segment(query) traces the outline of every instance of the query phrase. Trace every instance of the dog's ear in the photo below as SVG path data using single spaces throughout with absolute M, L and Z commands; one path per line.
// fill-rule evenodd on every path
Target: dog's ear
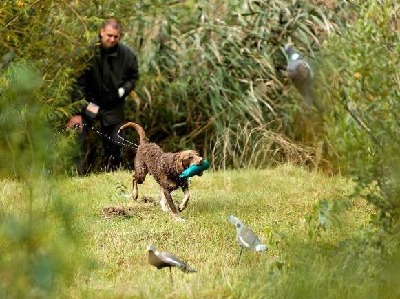
M 191 151 L 181 151 L 178 156 L 176 164 L 177 166 L 177 172 L 179 173 L 183 171 L 190 166 L 192 162 L 193 156 Z
M 176 170 L 179 174 L 180 173 L 185 170 L 184 163 L 185 156 L 184 152 L 180 152 L 177 157 L 176 166 Z

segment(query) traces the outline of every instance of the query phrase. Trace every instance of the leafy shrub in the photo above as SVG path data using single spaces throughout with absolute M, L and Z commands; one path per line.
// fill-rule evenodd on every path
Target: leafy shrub
M 168 148 L 173 148 L 178 139 L 180 147 L 194 145 L 202 149 L 205 154 L 211 154 L 216 167 L 262 167 L 266 165 L 288 160 L 302 164 L 315 159 L 314 143 L 305 143 L 297 134 L 295 118 L 301 104 L 294 100 L 297 96 L 286 77 L 285 71 L 286 61 L 282 49 L 285 43 L 291 41 L 306 53 L 317 50 L 320 42 L 331 32 L 338 30 L 345 17 L 326 7 L 299 1 L 249 1 L 244 4 L 239 1 L 231 1 L 223 4 L 217 1 L 200 1 L 195 5 L 188 5 L 192 12 L 189 17 L 176 7 L 162 17 L 156 16 L 158 27 L 153 27 L 150 34 L 155 38 L 144 41 L 146 48 L 152 50 L 141 54 L 147 68 L 145 91 L 137 91 L 142 105 L 138 117 L 139 121 L 148 125 L 152 130 L 149 134 L 161 139 Z M 338 13 L 346 8 L 345 1 L 334 7 Z M 254 158 L 254 147 L 264 152 Z M 155 126 L 161 121 L 163 125 Z
M 12 205 L 6 200 L 10 198 L 19 204 L 13 203 L 17 210 L 0 209 L 0 298 L 47 298 L 58 292 L 58 288 L 70 284 L 81 258 L 75 251 L 79 248 L 78 228 L 74 226 L 73 211 L 69 205 L 65 205 L 62 198 L 57 194 L 57 172 L 64 170 L 62 157 L 66 154 L 65 148 L 68 148 L 68 142 L 59 142 L 44 117 L 46 109 L 43 109 L 44 103 L 35 100 L 43 82 L 40 74 L 31 63 L 14 63 L 7 68 L 0 78 L 1 101 L 0 106 L 0 185 L 4 185 L 3 192 L 7 192 L 9 185 L 18 190 L 15 194 L 2 198 L 2 207 Z
M 359 195 L 363 196 L 377 207 L 379 212 L 375 219 L 385 229 L 397 228 L 399 217 L 399 161 L 399 141 L 397 137 L 399 130 L 398 119 L 399 115 L 400 79 L 398 75 L 398 59 L 400 52 L 398 28 L 399 24 L 398 5 L 396 1 L 386 1 L 385 3 L 357 1 L 359 14 L 357 20 L 349 26 L 345 32 L 329 39 L 321 58 L 321 63 L 325 64 L 324 71 L 327 79 L 324 84 L 325 92 L 321 94 L 328 107 L 326 132 L 334 151 L 339 154 L 335 157 L 331 157 L 331 161 L 336 161 L 337 168 L 352 176 L 357 184 L 355 196 Z
M 197 147 L 207 156 L 216 153 L 214 167 L 225 167 L 262 166 L 290 159 L 299 163 L 312 163 L 316 156 L 314 140 L 305 142 L 296 119 L 300 106 L 296 100 L 298 96 L 287 80 L 285 72 L 286 60 L 281 49 L 286 42 L 291 41 L 310 57 L 319 48 L 320 44 L 329 34 L 338 30 L 347 17 L 348 5 L 346 0 L 323 6 L 318 3 L 298 1 L 226 1 L 179 1 L 168 3 L 156 0 L 136 1 L 97 1 L 93 3 L 82 1 L 53 2 L 55 1 L 6 1 L 1 4 L 0 41 L 7 46 L 0 50 L 0 58 L 9 53 L 15 53 L 15 60 L 35 61 L 46 83 L 42 85 L 36 97 L 48 107 L 46 119 L 61 132 L 69 115 L 78 111 L 78 105 L 72 105 L 69 98 L 73 76 L 85 66 L 81 65 L 79 57 L 84 54 L 87 45 L 95 39 L 101 19 L 111 16 L 117 17 L 123 21 L 125 29 L 124 41 L 134 49 L 139 56 L 141 79 L 128 104 L 128 118 L 143 124 L 150 138 L 169 150 L 175 150 L 186 147 Z M 252 157 L 254 147 L 268 149 L 256 158 Z M 254 128 L 250 135 L 241 133 L 244 125 Z M 233 155 L 241 157 L 240 161 L 229 157 Z

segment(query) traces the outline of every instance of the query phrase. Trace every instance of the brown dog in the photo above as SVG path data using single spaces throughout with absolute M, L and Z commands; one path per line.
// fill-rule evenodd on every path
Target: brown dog
M 178 217 L 178 213 L 186 208 L 190 196 L 189 191 L 188 179 L 178 177 L 182 172 L 191 165 L 201 165 L 204 159 L 194 150 L 186 150 L 174 153 L 165 153 L 157 144 L 149 142 L 146 137 L 144 129 L 140 125 L 133 122 L 129 122 L 120 127 L 120 131 L 128 127 L 132 127 L 139 133 L 139 143 L 134 162 L 133 196 L 136 201 L 138 197 L 138 184 L 142 184 L 145 180 L 147 174 L 150 173 L 161 187 L 161 199 L 160 204 L 165 211 L 165 201 L 169 209 L 177 220 L 184 220 Z M 184 193 L 184 197 L 178 208 L 175 204 L 170 193 L 180 187 Z

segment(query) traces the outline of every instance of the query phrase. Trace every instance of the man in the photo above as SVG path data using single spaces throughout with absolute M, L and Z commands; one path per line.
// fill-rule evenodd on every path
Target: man
M 87 161 L 84 155 L 91 151 L 90 144 L 88 138 L 88 132 L 92 127 L 94 121 L 100 121 L 100 131 L 102 136 L 105 159 L 105 170 L 113 170 L 119 167 L 121 162 L 121 145 L 118 141 L 117 131 L 125 119 L 124 113 L 125 99 L 128 94 L 134 89 L 139 76 L 137 59 L 133 51 L 119 42 L 121 38 L 121 27 L 119 23 L 116 19 L 107 19 L 100 28 L 99 35 L 99 42 L 90 48 L 90 56 L 87 68 L 83 72 L 77 79 L 74 87 L 73 96 L 74 101 L 84 98 L 88 102 L 87 106 L 83 108 L 81 114 L 72 116 L 67 125 L 68 128 L 75 127 L 79 127 L 81 134 L 82 144 L 80 165 L 78 171 L 83 174 L 87 173 L 91 165 L 92 161 Z

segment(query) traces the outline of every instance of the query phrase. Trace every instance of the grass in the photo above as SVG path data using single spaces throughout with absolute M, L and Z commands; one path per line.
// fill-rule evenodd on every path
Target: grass
M 75 227 L 80 230 L 81 252 L 93 262 L 90 271 L 79 270 L 75 274 L 74 281 L 68 290 L 68 298 L 280 298 L 301 298 L 306 293 L 308 298 L 322 296 L 333 299 L 341 289 L 337 287 L 335 293 L 321 293 L 327 281 L 341 284 L 346 291 L 352 284 L 339 278 L 336 268 L 332 254 L 341 242 L 357 238 L 367 225 L 372 208 L 363 201 L 355 201 L 350 209 L 340 215 L 340 225 L 330 227 L 316 236 L 313 221 L 317 216 L 315 206 L 323 198 L 331 202 L 342 198 L 351 191 L 352 183 L 339 176 L 331 177 L 288 165 L 272 169 L 217 172 L 208 171 L 201 177 L 192 177 L 191 182 L 191 199 L 187 209 L 180 215 L 187 220 L 183 223 L 176 222 L 156 204 L 142 201 L 143 196 L 157 200 L 159 193 L 158 187 L 151 176 L 139 189 L 139 202 L 134 202 L 122 195 L 131 192 L 131 173 L 123 171 L 62 180 L 59 184 L 59 196 L 74 206 Z M 173 268 L 174 286 L 170 286 L 168 269 L 158 270 L 148 264 L 146 246 L 152 243 L 159 251 L 171 251 L 198 271 L 193 274 L 185 274 Z M 239 248 L 235 240 L 235 229 L 226 219 L 231 214 L 237 216 L 254 231 L 269 248 L 266 253 L 244 252 L 239 266 L 238 259 Z M 2 210 L 15 211 L 18 201 L 12 199 L 13 189 L 21 191 L 17 185 L 10 181 L 1 181 L 0 188 L 3 199 Z M 129 213 L 124 216 L 105 215 L 103 210 L 111 207 L 118 208 Z M 181 192 L 173 192 L 174 199 L 181 199 Z M 292 273 L 302 274 L 295 279 Z M 355 277 L 354 285 L 361 283 Z M 308 281 L 303 274 L 314 280 Z

